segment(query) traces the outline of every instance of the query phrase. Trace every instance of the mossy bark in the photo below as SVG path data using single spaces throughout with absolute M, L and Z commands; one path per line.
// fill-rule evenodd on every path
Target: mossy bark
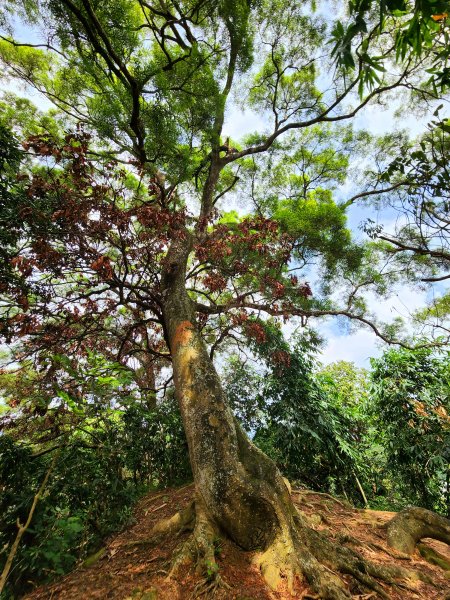
M 414 553 L 417 543 L 424 538 L 432 538 L 450 544 L 450 520 L 442 516 L 436 514 L 426 509 L 418 507 L 411 507 L 398 513 L 389 523 L 387 529 L 387 536 L 388 544 L 393 548 L 399 551 L 410 555 Z

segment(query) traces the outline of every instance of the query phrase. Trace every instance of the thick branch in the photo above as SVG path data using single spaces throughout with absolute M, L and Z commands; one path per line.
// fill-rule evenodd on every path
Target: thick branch
M 348 310 L 332 309 L 323 310 L 311 309 L 303 309 L 291 308 L 287 310 L 275 308 L 270 304 L 241 302 L 236 301 L 225 305 L 208 306 L 197 302 L 195 306 L 197 311 L 207 315 L 219 314 L 223 314 L 234 308 L 247 308 L 257 311 L 261 311 L 272 316 L 285 316 L 287 312 L 291 316 L 301 317 L 306 325 L 306 319 L 311 317 L 342 316 L 352 320 L 360 322 L 368 327 L 381 339 L 389 344 L 395 344 L 407 349 L 413 349 L 442 346 L 446 345 L 449 341 L 435 342 L 431 342 L 428 344 L 420 344 L 413 347 L 400 340 L 391 338 L 382 332 L 376 324 L 364 316 L 353 313 Z
M 303 129 L 322 122 L 336 122 L 352 118 L 375 97 L 381 94 L 391 90 L 401 85 L 404 73 L 396 82 L 390 85 L 379 88 L 370 93 L 361 104 L 360 104 L 353 110 L 343 115 L 329 116 L 330 112 L 336 108 L 345 97 L 358 83 L 358 79 L 355 80 L 343 94 L 324 111 L 318 116 L 306 121 L 290 123 L 274 131 L 262 144 L 248 148 L 242 151 L 231 154 L 223 159 L 226 164 L 246 156 L 264 152 L 269 149 L 279 136 L 292 129 Z
M 339 205 L 343 209 L 344 209 L 352 205 L 356 201 L 360 199 L 375 195 L 378 195 L 390 192 L 395 190 L 402 186 L 407 185 L 411 185 L 411 182 L 405 181 L 401 181 L 389 187 L 381 189 L 376 189 L 363 192 L 359 193 L 355 195 L 345 202 Z
M 417 507 L 411 507 L 400 512 L 388 523 L 387 532 L 388 545 L 396 550 L 409 555 L 413 554 L 416 546 L 419 541 L 424 538 L 432 538 L 450 544 L 450 521 L 444 517 L 426 509 Z
M 394 238 L 382 235 L 378 235 L 377 237 L 382 240 L 392 244 L 397 247 L 399 251 L 405 250 L 406 251 L 411 251 L 416 254 L 424 256 L 429 256 L 435 258 L 440 258 L 447 261 L 450 261 L 450 253 L 440 249 L 433 250 L 433 249 L 417 246 L 412 245 Z

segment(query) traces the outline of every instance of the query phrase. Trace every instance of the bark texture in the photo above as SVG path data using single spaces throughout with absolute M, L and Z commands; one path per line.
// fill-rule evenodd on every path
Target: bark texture
M 178 239 L 174 241 L 168 253 L 163 277 L 164 317 L 172 358 L 175 388 L 185 428 L 196 487 L 196 492 L 213 521 L 244 550 L 266 549 L 287 523 L 292 521 L 294 510 L 286 484 L 274 463 L 254 446 L 247 438 L 238 425 L 227 403 L 224 392 L 204 342 L 196 326 L 193 305 L 185 289 L 185 266 L 191 247 L 190 233 L 181 230 Z

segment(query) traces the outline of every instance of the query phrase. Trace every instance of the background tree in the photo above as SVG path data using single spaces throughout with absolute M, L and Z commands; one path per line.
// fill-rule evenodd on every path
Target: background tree
M 270 456 L 289 480 L 311 487 L 340 494 L 348 492 L 357 501 L 361 500 L 360 492 L 355 488 L 354 471 L 358 466 L 356 421 L 340 406 L 335 393 L 327 393 L 325 387 L 314 373 L 315 362 L 314 357 L 315 344 L 313 339 L 299 338 L 290 345 L 284 340 L 281 332 L 276 326 L 266 323 L 263 327 L 265 339 L 251 344 L 255 357 L 255 366 L 244 364 L 236 357 L 229 364 L 224 381 L 230 403 L 255 444 Z
M 423 288 L 432 284 L 444 282 L 449 278 L 448 217 L 449 203 L 448 199 L 449 175 L 447 167 L 449 154 L 449 135 L 446 121 L 435 118 L 428 126 L 428 131 L 414 144 L 404 144 L 398 155 L 381 169 L 380 177 L 397 188 L 388 198 L 381 199 L 380 204 L 397 216 L 395 226 L 386 230 L 382 224 L 377 224 L 369 218 L 364 227 L 371 237 L 379 241 L 376 247 L 378 251 L 388 258 L 392 266 L 402 270 L 404 278 Z M 448 339 L 448 296 L 444 287 L 438 285 L 428 307 L 418 312 L 415 316 L 422 331 L 439 338 L 444 345 Z M 439 108 L 434 115 L 439 116 Z
M 0 418 L 0 506 L 2 513 L 0 566 L 4 564 L 17 529 L 16 521 L 25 522 L 35 494 L 57 451 L 57 456 L 45 493 L 38 503 L 31 525 L 25 534 L 25 543 L 20 545 L 4 593 L 6 597 L 14 597 L 27 591 L 34 585 L 64 573 L 73 567 L 78 559 L 88 556 L 98 549 L 106 537 L 129 521 L 132 505 L 146 489 L 180 484 L 191 477 L 186 441 L 179 412 L 172 402 L 167 401 L 151 409 L 142 394 L 136 391 L 130 371 L 115 363 L 107 362 L 102 356 L 91 353 L 83 365 L 75 365 L 65 357 L 58 356 L 48 357 L 59 376 L 50 382 L 27 361 L 0 374 L 0 395 L 10 408 Z
M 377 437 L 384 447 L 387 460 L 387 467 L 395 474 L 396 486 L 412 503 L 448 514 L 449 490 L 449 443 L 450 419 L 448 415 L 449 407 L 448 356 L 433 356 L 430 350 L 425 349 L 413 351 L 392 349 L 373 362 L 372 382 L 373 410 L 379 433 Z

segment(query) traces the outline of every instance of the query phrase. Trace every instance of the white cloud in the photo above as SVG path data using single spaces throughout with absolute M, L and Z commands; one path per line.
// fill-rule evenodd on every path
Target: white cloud
M 3 79 L 0 84 L 0 92 L 9 92 L 23 98 L 27 98 L 29 100 L 40 110 L 44 112 L 55 107 L 55 105 L 46 98 L 43 94 L 39 92 L 30 85 L 26 85 L 15 80 L 8 81 Z
M 349 333 L 345 329 L 345 321 L 342 321 L 341 331 L 336 324 L 336 320 L 331 319 L 320 324 L 317 329 L 326 341 L 320 360 L 326 364 L 342 360 L 353 362 L 358 366 L 369 368 L 369 357 L 379 357 L 387 346 L 371 329 L 365 327 Z M 396 317 L 403 317 L 405 324 L 405 333 L 413 334 L 411 318 L 411 313 L 424 306 L 430 292 L 412 289 L 407 286 L 399 286 L 396 293 L 391 297 L 384 299 L 377 298 L 374 294 L 367 295 L 369 306 L 379 322 L 384 323 L 392 322 Z
M 261 132 L 266 130 L 268 125 L 267 121 L 256 114 L 255 112 L 247 110 L 243 111 L 232 105 L 226 116 L 223 131 L 223 137 L 229 136 L 233 139 L 238 140 L 242 138 L 243 136 L 257 131 Z
M 352 362 L 361 367 L 370 368 L 369 358 L 379 356 L 383 350 L 377 337 L 370 331 L 366 329 L 362 329 L 350 335 L 345 335 L 327 334 L 327 343 L 319 359 L 326 364 L 342 360 Z M 321 333 L 324 333 L 321 327 Z
M 368 305 L 380 321 L 388 322 L 400 316 L 407 320 L 412 313 L 425 305 L 428 295 L 426 291 L 412 289 L 410 286 L 403 285 L 399 287 L 394 295 L 385 299 L 381 299 L 372 294 L 367 294 Z
M 399 129 L 407 129 L 412 136 L 421 134 L 429 121 L 433 110 L 440 102 L 436 101 L 427 110 L 417 111 L 416 113 L 412 112 L 410 108 L 402 112 L 400 117 L 397 113 L 402 109 L 404 98 L 398 96 L 390 98 L 384 106 L 376 103 L 366 106 L 365 109 L 358 114 L 354 122 L 356 127 L 369 130 L 372 134 L 387 134 Z

